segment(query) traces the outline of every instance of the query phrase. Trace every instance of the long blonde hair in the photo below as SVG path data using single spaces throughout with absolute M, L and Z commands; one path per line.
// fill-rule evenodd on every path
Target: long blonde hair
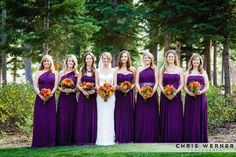
M 171 50 L 166 51 L 164 61 L 164 63 L 161 69 L 161 72 L 164 73 L 168 65 L 167 58 L 169 54 L 173 54 L 175 56 L 174 59 L 174 64 L 177 66 L 179 66 L 179 62 L 178 55 L 177 55 L 175 50 L 169 49 Z
M 49 71 L 50 70 L 51 72 L 55 72 L 55 69 L 52 57 L 51 55 L 44 55 L 41 60 L 40 63 L 40 65 L 39 70 L 43 70 L 44 69 L 43 62 L 45 62 L 47 59 L 50 63 Z
M 69 54 L 66 59 L 64 63 L 65 64 L 65 68 L 63 72 L 66 73 L 66 71 L 68 68 L 67 61 L 68 63 L 69 58 L 71 58 L 72 59 L 74 63 L 73 70 L 71 70 L 75 73 L 79 72 L 78 71 L 77 69 L 78 63 L 76 56 L 72 54 Z
M 199 64 L 198 69 L 199 73 L 203 74 L 204 71 L 203 66 L 203 60 L 201 56 L 197 53 L 193 53 L 188 63 L 188 71 L 190 75 L 193 69 L 192 61 L 196 58 L 199 58 L 200 60 L 200 66 Z
M 144 52 L 143 57 L 143 59 L 146 55 L 147 56 L 151 59 L 150 67 L 153 69 L 157 68 L 156 67 L 154 63 L 154 57 L 152 53 L 148 52 Z

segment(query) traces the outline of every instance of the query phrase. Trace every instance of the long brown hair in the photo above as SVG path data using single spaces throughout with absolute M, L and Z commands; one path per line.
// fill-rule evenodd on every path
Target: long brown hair
M 41 60 L 40 63 L 40 65 L 39 70 L 43 70 L 44 69 L 43 62 L 45 62 L 47 59 L 50 63 L 49 71 L 50 70 L 51 72 L 55 72 L 55 69 L 52 57 L 51 55 L 44 55 Z
M 130 69 L 132 62 L 131 63 L 131 58 L 130 54 L 127 50 L 123 50 L 119 53 L 118 60 L 118 67 L 120 70 L 123 64 L 121 60 L 122 55 L 125 53 L 127 54 L 128 58 L 126 66 L 127 70 L 133 73 L 132 69 L 131 71 Z
M 203 68 L 203 60 L 201 56 L 197 53 L 193 53 L 193 54 L 190 59 L 188 63 L 188 71 L 190 75 L 193 69 L 193 67 L 192 63 L 194 59 L 199 58 L 200 60 L 200 65 L 198 66 L 198 70 L 200 74 L 203 74 L 204 69 Z
M 164 63 L 161 69 L 161 72 L 164 73 L 166 69 L 166 68 L 168 65 L 167 58 L 169 54 L 173 54 L 175 56 L 174 60 L 174 64 L 177 66 L 179 66 L 179 62 L 178 55 L 177 55 L 175 50 L 169 49 L 171 50 L 166 51 L 164 61 Z
M 93 53 L 89 52 L 87 52 L 84 56 L 83 61 L 83 65 L 81 69 L 82 75 L 84 75 L 87 71 L 87 67 L 86 58 L 88 55 L 91 56 L 93 61 L 92 62 L 91 70 L 93 77 L 95 74 L 96 67 L 95 64 L 96 59 Z

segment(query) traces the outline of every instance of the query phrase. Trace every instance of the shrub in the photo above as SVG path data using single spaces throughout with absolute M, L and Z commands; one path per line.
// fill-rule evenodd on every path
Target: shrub
M 221 89 L 220 87 L 210 86 L 210 88 L 208 92 L 207 93 L 208 107 L 208 111 L 209 125 L 208 123 L 209 128 L 209 132 L 210 134 L 214 134 L 217 128 L 221 126 L 226 122 L 230 122 L 235 121 L 235 116 L 236 106 L 232 98 L 228 97 L 225 97 L 225 96 L 221 94 Z
M 17 128 L 24 131 L 30 132 L 32 127 L 32 122 L 34 102 L 35 96 L 32 85 L 26 84 L 8 83 L 10 84 L 5 85 L 0 88 L 0 127 L 4 127 L 4 130 L 8 129 Z

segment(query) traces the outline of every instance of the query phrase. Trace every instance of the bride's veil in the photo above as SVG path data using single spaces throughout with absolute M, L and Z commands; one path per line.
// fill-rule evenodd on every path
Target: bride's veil
M 103 55 L 101 55 L 99 60 L 98 67 L 99 72 L 100 70 L 103 66 L 103 62 L 102 59 Z M 109 67 L 112 68 L 111 63 L 110 63 Z

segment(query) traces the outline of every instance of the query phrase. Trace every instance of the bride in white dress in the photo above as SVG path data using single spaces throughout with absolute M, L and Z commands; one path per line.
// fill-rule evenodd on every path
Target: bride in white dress
M 115 144 L 115 138 L 114 123 L 114 119 L 115 99 L 115 94 L 108 98 L 107 102 L 105 102 L 103 98 L 98 94 L 97 97 L 97 117 L 98 115 L 97 124 L 97 135 L 96 144 L 99 145 L 111 145 Z M 110 83 L 113 85 L 113 76 L 114 70 L 111 66 L 112 57 L 110 53 L 108 52 L 104 52 L 101 57 L 99 62 L 99 66 L 97 72 L 96 80 L 96 84 L 97 88 L 98 88 L 104 84 L 105 82 Z

